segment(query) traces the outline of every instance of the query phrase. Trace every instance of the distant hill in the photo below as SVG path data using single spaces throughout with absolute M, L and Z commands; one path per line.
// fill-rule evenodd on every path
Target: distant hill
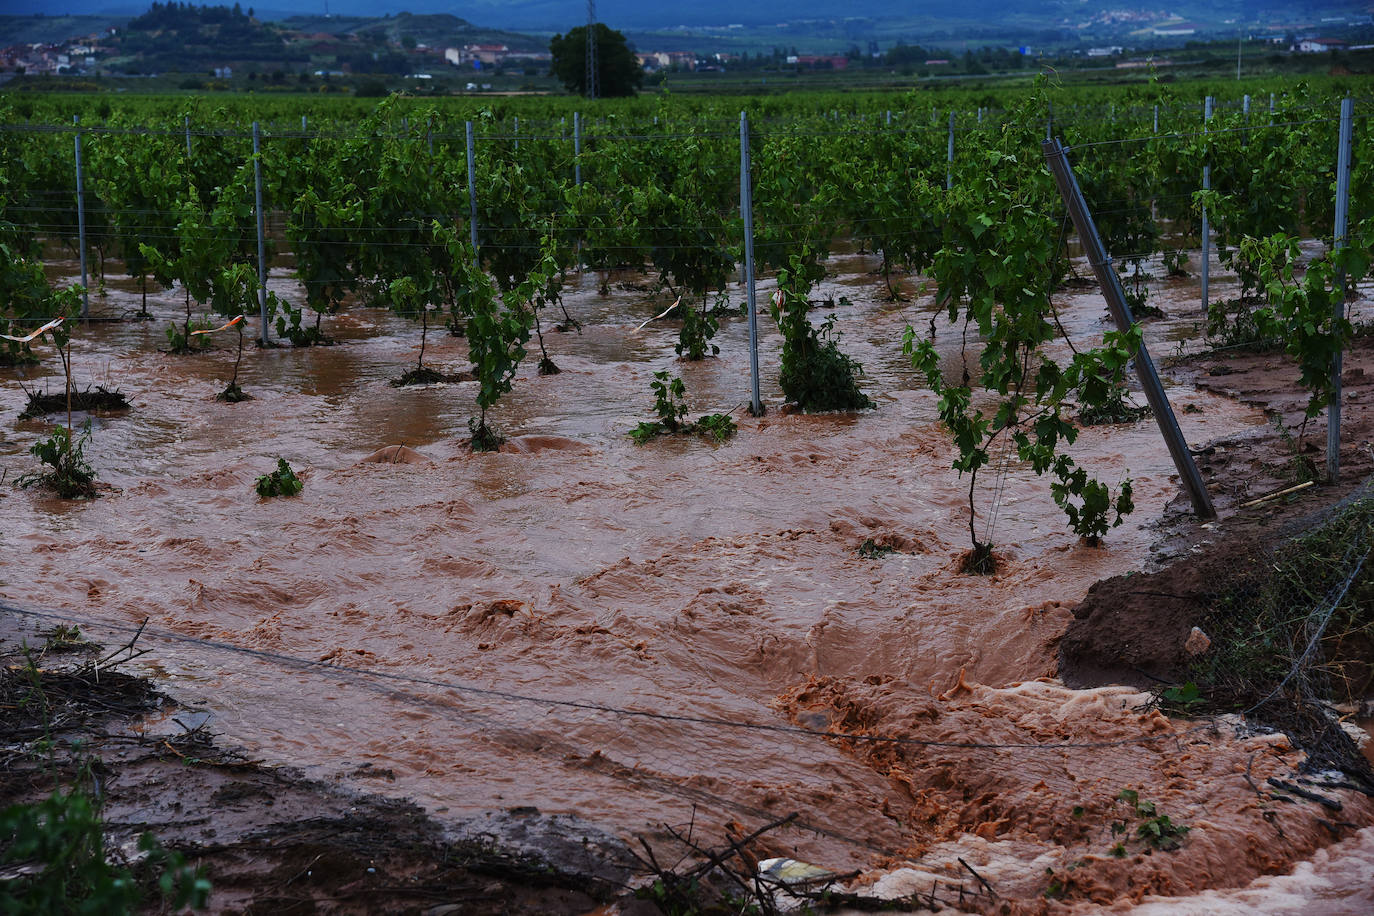
M 1309 22 L 1316 26 L 1324 19 L 1347 17 L 1369 21 L 1369 0 L 1171 0 L 1169 4 L 1147 5 L 1134 0 L 979 0 L 955 5 L 941 0 L 874 0 L 852 7 L 829 0 L 758 0 L 744 5 L 734 0 L 698 0 L 692 3 L 645 2 L 641 0 L 598 0 L 599 19 L 617 29 L 653 30 L 738 24 L 753 28 L 808 20 L 851 21 L 855 19 L 894 20 L 941 30 L 960 23 L 1011 30 L 1072 25 L 1111 14 L 1131 14 L 1152 11 L 1214 26 Z M 256 10 L 259 18 L 276 21 L 294 16 L 377 17 L 408 11 L 420 19 L 429 14 L 450 14 L 486 28 L 547 33 L 562 31 L 586 21 L 585 0 L 305 0 L 268 0 Z M 5 0 L 3 7 L 9 14 L 45 14 L 54 19 L 78 15 L 137 16 L 147 5 L 119 0 Z
M 646 3 L 641 0 L 598 0 L 598 19 L 656 48 L 673 45 L 739 49 L 822 44 L 830 48 L 881 43 L 1003 44 L 1143 41 L 1170 16 L 1171 23 L 1197 29 L 1199 35 L 1233 35 L 1238 31 L 1331 31 L 1370 19 L 1369 0 L 1174 0 L 1166 6 L 1146 7 L 1133 0 L 978 0 L 960 5 L 938 0 L 874 0 L 849 8 L 830 0 L 759 0 L 745 5 L 733 0 L 699 0 L 690 4 Z M 432 48 L 474 43 L 501 44 L 523 51 L 546 48 L 548 37 L 585 22 L 584 0 L 268 0 L 266 6 L 253 8 L 255 26 L 281 30 L 274 37 L 252 36 L 237 26 L 229 28 L 229 46 L 212 29 L 199 36 L 185 35 L 182 44 L 249 60 L 259 60 L 268 48 L 243 45 L 258 39 L 291 44 L 281 33 L 295 31 L 314 36 L 328 35 L 377 50 L 409 39 Z M 0 16 L 0 46 L 31 42 L 59 42 L 145 19 L 153 10 L 119 0 L 3 0 L 4 10 L 21 15 Z M 198 8 L 167 4 L 182 11 L 194 17 Z M 138 54 L 159 56 L 157 49 L 145 48 Z
M 437 48 L 477 44 L 504 44 L 514 50 L 547 51 L 547 40 L 541 37 L 479 26 L 448 13 L 414 15 L 406 11 L 396 15 L 383 18 L 356 16 L 313 16 L 297 15 L 278 20 L 277 24 L 294 31 L 310 34 L 327 34 L 339 37 L 355 37 L 365 41 L 399 43 L 407 37 L 422 45 Z
M 39 43 L 54 44 L 87 35 L 106 32 L 110 27 L 121 27 L 131 17 L 116 15 L 68 15 L 56 16 L 34 15 L 15 15 L 11 16 L 0 16 L 0 47 L 21 44 Z

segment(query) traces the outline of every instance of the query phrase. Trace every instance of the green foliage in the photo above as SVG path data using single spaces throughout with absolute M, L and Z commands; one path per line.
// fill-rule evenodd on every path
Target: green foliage
M 0 885 L 0 908 L 9 913 L 45 914 L 63 912 L 77 904 L 80 913 L 131 913 L 140 896 L 136 881 L 128 870 L 111 867 L 105 860 L 102 824 L 93 804 L 83 792 L 65 793 L 59 790 L 37 805 L 15 805 L 0 813 L 0 837 L 6 850 L 0 860 L 9 865 L 33 863 L 42 864 L 35 874 Z
M 89 419 L 74 441 L 67 427 L 57 426 L 49 437 L 30 446 L 30 452 L 51 470 L 45 472 L 28 474 L 19 478 L 18 483 L 21 487 L 39 486 L 51 490 L 63 499 L 91 498 L 96 495 L 94 469 L 84 460 L 84 449 L 91 436 L 91 425 Z
M 465 242 L 451 237 L 450 245 L 456 245 L 454 258 L 466 279 L 464 299 L 465 331 L 469 344 L 469 353 L 479 385 L 477 405 L 481 414 L 469 422 L 472 451 L 492 451 L 498 447 L 503 439 L 486 424 L 486 413 L 503 394 L 511 390 L 515 374 L 526 353 L 525 345 L 529 340 L 534 322 L 535 300 L 548 285 L 558 269 L 551 250 L 552 244 L 546 239 L 543 257 L 518 285 L 499 295 L 492 281 L 467 256 L 472 248 Z
M 1131 423 L 1151 415 L 1151 408 L 1147 406 L 1137 407 L 1128 400 L 1129 390 L 1119 374 L 1116 378 L 1106 379 L 1106 393 L 1099 398 L 1097 402 L 1080 408 L 1077 418 L 1079 422 L 1085 425 L 1097 425 Z
M 594 24 L 597 56 L 597 96 L 604 98 L 633 96 L 643 83 L 643 71 L 624 34 L 599 22 Z M 587 95 L 586 69 L 587 27 L 579 26 L 569 30 L 566 35 L 557 34 L 550 40 L 551 70 L 568 91 L 581 95 Z
M 872 538 L 868 538 L 861 543 L 857 551 L 859 556 L 866 559 L 879 559 L 890 554 L 897 553 L 897 549 L 890 545 L 881 545 L 875 542 Z
M 1113 501 L 1108 488 L 1094 480 L 1058 449 L 1075 441 L 1078 432 L 1065 414 L 1070 398 L 1089 409 L 1107 400 L 1126 365 L 1141 343 L 1139 326 L 1124 334 L 1108 331 L 1100 348 L 1075 349 L 1067 366 L 1048 357 L 1043 347 L 1059 335 L 1051 294 L 1059 285 L 1063 269 L 1057 224 L 1048 214 L 1057 212 L 1058 195 L 1038 153 L 1039 136 L 1033 125 L 1043 122 L 1045 98 L 1039 95 L 1021 106 L 996 140 L 967 159 L 949 196 L 943 247 L 935 254 L 932 270 L 950 321 L 975 327 L 982 349 L 978 356 L 980 384 L 986 393 L 975 398 L 968 373 L 958 384 L 944 378 L 934 339 L 918 341 L 913 329 L 907 328 L 903 349 L 939 399 L 939 416 L 957 448 L 953 468 L 969 476 L 968 502 L 971 551 L 965 567 L 975 571 L 991 571 L 991 546 L 979 538 L 975 524 L 977 475 L 989 462 L 994 441 L 1008 436 L 1016 454 L 1037 475 L 1054 472 L 1053 494 L 1077 533 L 1094 541 L 1132 509 L 1129 481 Z M 1112 508 L 1118 513 L 1115 522 L 1106 521 Z
M 875 403 L 858 387 L 857 378 L 862 372 L 862 366 L 840 351 L 833 329 L 835 316 L 831 316 L 817 329 L 809 320 L 810 305 L 807 296 L 818 275 L 807 253 L 792 256 L 787 267 L 778 272 L 778 291 L 772 302 L 772 315 L 784 338 L 781 359 L 780 384 L 786 397 L 805 411 L 859 410 L 873 408 Z
M 301 492 L 303 488 L 303 483 L 296 475 L 285 458 L 278 458 L 277 469 L 269 474 L 259 476 L 255 482 L 255 490 L 260 498 L 270 498 L 280 496 L 293 496 Z
M 708 436 L 716 442 L 725 441 L 737 432 L 737 425 L 731 417 L 720 413 L 704 415 L 694 422 L 686 422 L 688 408 L 685 402 L 685 386 L 680 378 L 671 375 L 666 370 L 655 372 L 651 388 L 655 396 L 654 410 L 658 417 L 655 421 L 640 422 L 629 434 L 636 444 L 642 445 L 659 436 L 667 434 L 698 434 Z
M 737 424 L 728 414 L 716 413 L 702 416 L 696 420 L 693 426 L 696 433 L 710 436 L 714 441 L 722 442 L 733 436 L 738 430 Z
M 669 431 L 662 423 L 654 421 L 643 421 L 628 433 L 637 445 L 642 445 L 661 435 L 667 434 Z
M 669 377 L 669 373 L 666 370 L 655 372 L 651 388 L 655 396 L 654 410 L 659 418 L 658 422 L 669 432 L 678 432 L 688 411 L 685 401 L 685 386 L 680 377 Z
M 1157 702 L 1162 710 L 1186 716 L 1203 703 L 1204 701 L 1198 686 L 1190 681 L 1181 685 L 1168 687 L 1159 692 L 1157 696 Z
M 13 805 L 0 813 L 0 864 L 18 868 L 17 876 L 0 883 L 0 909 L 9 914 L 125 914 L 135 912 L 144 895 L 137 876 L 130 869 L 111 864 L 107 859 L 102 821 L 97 804 L 82 790 L 56 790 L 41 803 Z M 146 855 L 140 870 L 153 876 L 165 903 L 177 911 L 187 907 L 202 909 L 207 905 L 211 888 L 201 870 L 188 867 L 182 854 L 165 850 L 150 833 L 140 837 L 139 850 Z
M 898 132 L 878 133 L 854 139 L 863 149 L 854 153 L 847 183 L 848 193 L 841 199 L 855 210 L 850 216 L 857 239 L 881 255 L 881 271 L 888 297 L 892 302 L 904 299 L 894 281 L 893 270 L 899 266 L 920 272 L 930 266 L 941 239 L 940 215 L 943 189 L 935 186 L 931 173 L 922 174 L 918 157 L 911 156 L 908 137 Z
M 1187 276 L 1185 267 L 1189 259 L 1185 251 L 1179 249 L 1164 253 L 1163 263 L 1167 273 L 1170 277 L 1180 278 Z
M 277 299 L 273 293 L 268 292 L 274 301 L 269 304 L 269 314 L 275 314 L 275 328 L 278 337 L 286 339 L 295 347 L 305 347 L 333 343 L 323 332 L 318 323 L 311 326 L 302 326 L 303 309 L 294 307 L 287 302 Z
M 719 347 L 710 342 L 719 329 L 719 322 L 713 313 L 707 311 L 704 300 L 701 310 L 679 303 L 677 311 L 681 312 L 682 322 L 678 342 L 675 346 L 675 352 L 680 356 L 690 361 L 703 360 L 708 354 L 714 356 L 719 354 Z
M 1253 264 L 1267 300 L 1266 306 L 1256 310 L 1253 319 L 1261 337 L 1281 340 L 1285 351 L 1298 365 L 1300 383 L 1309 393 L 1306 416 L 1314 417 L 1329 403 L 1333 393 L 1331 366 L 1353 332 L 1346 317 L 1337 317 L 1338 306 L 1343 305 L 1336 277 L 1338 269 L 1345 269 L 1357 280 L 1368 267 L 1368 254 L 1349 248 L 1339 254 L 1320 257 L 1310 261 L 1301 279 L 1294 275 L 1300 252 L 1298 239 L 1283 233 L 1260 239 L 1246 237 L 1240 244 L 1240 253 Z
M 170 322 L 165 331 L 168 342 L 168 353 L 182 355 L 209 350 L 213 346 L 209 336 L 192 332 L 210 329 L 214 325 L 208 320 L 188 320 L 180 326 Z
M 80 313 L 81 287 L 55 290 L 48 284 L 41 261 L 24 257 L 14 248 L 0 241 L 0 333 L 16 336 L 24 336 L 55 317 L 73 317 Z M 0 366 L 33 362 L 37 359 L 30 343 L 0 341 Z M 58 350 L 67 344 L 68 332 L 65 326 L 60 325 L 49 332 Z
M 1096 546 L 1110 529 L 1119 526 L 1134 508 L 1132 483 L 1129 477 L 1123 480 L 1115 499 L 1106 485 L 1088 477 L 1086 470 L 1073 464 L 1065 455 L 1056 457 L 1054 470 L 1057 480 L 1051 484 L 1053 499 L 1067 515 L 1071 529 L 1087 543 Z M 1114 516 L 1109 523 L 1108 518 L 1113 512 Z
M 1173 823 L 1169 816 L 1158 814 L 1155 803 L 1140 800 L 1138 790 L 1124 789 L 1117 795 L 1117 800 L 1126 803 L 1134 817 L 1141 821 L 1136 825 L 1135 839 L 1151 849 L 1171 851 L 1181 847 L 1184 838 L 1191 828 Z M 1118 821 L 1112 824 L 1113 835 L 1123 834 L 1129 831 L 1129 824 Z M 1118 843 L 1124 849 L 1125 843 Z

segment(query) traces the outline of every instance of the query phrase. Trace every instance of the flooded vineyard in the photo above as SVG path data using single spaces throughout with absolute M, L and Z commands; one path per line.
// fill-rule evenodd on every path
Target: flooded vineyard
M 505 836 L 516 814 L 551 836 L 665 839 L 667 825 L 716 839 L 797 814 L 760 841 L 765 851 L 857 876 L 851 886 L 890 897 L 981 878 L 1018 911 L 1356 913 L 1374 906 L 1374 800 L 1334 789 L 1345 809 L 1322 824 L 1306 804 L 1272 804 L 1253 785 L 1294 778 L 1304 757 L 1281 733 L 1240 735 L 1231 720 L 1169 719 L 1136 687 L 1067 688 L 1059 679 L 1059 644 L 1078 604 L 1098 580 L 1153 569 L 1203 548 L 1213 530 L 1190 520 L 1168 452 L 1153 421 L 1085 427 L 1069 453 L 1103 481 L 1132 480 L 1136 510 L 1097 547 L 1083 544 L 1067 529 L 1048 482 L 999 453 L 977 482 L 977 536 L 996 545 L 995 575 L 966 575 L 968 479 L 951 470 L 952 446 L 937 421 L 937 403 L 900 349 L 903 329 L 933 332 L 948 378 L 963 372 L 962 337 L 916 280 L 904 285 L 910 301 L 887 301 L 875 259 L 854 252 L 831 260 L 831 278 L 816 288 L 877 409 L 851 414 L 788 413 L 777 381 L 780 339 L 765 315 L 760 324 L 764 417 L 750 417 L 747 325 L 737 316 L 722 320 L 719 357 L 689 364 L 673 354 L 678 331 L 638 276 L 576 277 L 563 298 L 578 327 L 543 332 L 557 375 L 537 375 L 534 342 L 512 390 L 488 416 L 508 440 L 497 454 L 467 449 L 477 382 L 398 388 L 389 383 L 417 360 L 419 324 L 362 306 L 323 321 L 336 346 L 247 350 L 237 378 L 251 401 L 216 403 L 235 362 L 233 330 L 206 355 L 168 356 L 164 328 L 181 310 L 180 289 L 150 297 L 157 320 L 93 322 L 74 331 L 74 381 L 123 391 L 134 405 L 125 413 L 93 416 L 87 455 L 105 489 L 95 501 L 62 502 L 32 490 L 0 490 L 0 597 L 7 605 L 76 621 L 93 636 L 117 645 L 145 621 L 143 669 L 179 702 L 210 713 L 210 729 L 254 758 L 363 791 L 413 799 L 456 834 Z M 1172 373 L 1167 394 L 1194 449 L 1269 441 L 1274 430 L 1263 409 Z M 45 420 L 16 420 L 32 388 L 62 389 L 59 363 L 45 350 L 39 367 L 0 370 L 0 462 L 10 480 L 34 467 L 27 450 L 51 428 Z M 732 440 L 666 436 L 638 446 L 626 434 L 652 415 L 654 371 L 681 375 L 692 414 L 729 412 L 740 427 Z M 1153 301 L 1167 313 L 1145 335 L 1157 360 L 1199 350 L 1201 319 L 1196 282 L 1153 281 Z M 1062 290 L 1054 298 L 1069 338 L 1096 344 L 1110 324 L 1098 289 Z M 1147 809 L 1188 828 L 1182 847 L 1119 840 L 1113 824 L 1148 822 Z M 469 368 L 467 341 L 430 331 L 424 362 L 448 374 Z M 111 266 L 93 315 L 128 318 L 141 297 Z M 285 457 L 305 484 L 297 497 L 259 500 L 253 482 Z M 1282 480 L 1212 479 L 1222 517 Z M 295 282 L 282 270 L 270 286 L 299 302 Z

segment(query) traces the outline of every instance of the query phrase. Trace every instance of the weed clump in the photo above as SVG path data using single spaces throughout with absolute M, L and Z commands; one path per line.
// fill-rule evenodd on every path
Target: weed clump
M 672 377 L 665 371 L 654 372 L 655 381 L 650 384 L 655 396 L 654 408 L 659 419 L 640 423 L 628 434 L 637 444 L 642 445 L 661 435 L 670 434 L 702 434 L 718 442 L 727 440 L 737 432 L 737 424 L 729 415 L 720 413 L 704 415 L 694 422 L 685 421 L 688 410 L 685 400 L 685 386 L 680 378 Z
M 29 451 L 50 469 L 25 475 L 17 480 L 18 485 L 25 488 L 36 486 L 51 490 L 63 499 L 92 498 L 96 496 L 95 471 L 84 459 L 84 449 L 90 438 L 91 425 L 88 421 L 74 440 L 66 427 L 58 426 L 49 437 L 34 444 Z
M 400 378 L 390 380 L 391 387 L 399 387 L 420 386 L 462 380 L 459 378 L 450 376 L 431 368 L 422 366 L 406 371 Z
M 94 390 L 71 391 L 70 409 L 74 411 L 118 411 L 130 409 L 130 404 L 125 395 L 117 390 L 109 390 L 102 386 L 96 386 Z M 19 416 L 20 420 L 40 418 L 48 414 L 61 412 L 68 409 L 68 399 L 65 392 L 53 393 L 35 391 L 26 391 L 28 403 Z
M 898 553 L 897 548 L 887 544 L 880 544 L 872 538 L 867 538 L 862 542 L 857 550 L 858 555 L 862 558 L 869 559 L 880 559 L 885 556 Z
M 779 271 L 777 292 L 773 298 L 772 314 L 784 338 L 781 360 L 780 385 L 787 399 L 806 411 L 852 411 L 873 408 L 875 403 L 859 388 L 857 377 L 862 374 L 862 365 L 839 350 L 837 337 L 834 332 L 834 314 L 817 327 L 812 325 L 808 317 L 810 306 L 807 296 L 814 280 L 814 271 L 808 270 L 805 257 L 793 256 L 789 267 Z
M 1100 402 L 1087 404 L 1081 407 L 1077 416 L 1078 421 L 1085 426 L 1106 425 L 1132 423 L 1152 415 L 1150 406 L 1136 406 L 1128 400 L 1128 390 L 1124 384 L 1117 384 L 1112 386 L 1108 393 Z
M 505 439 L 491 426 L 478 418 L 470 418 L 468 422 L 471 437 L 470 442 L 470 447 L 473 452 L 492 452 L 497 451 Z
M 230 382 L 223 390 L 216 395 L 216 401 L 227 403 L 239 403 L 244 401 L 253 399 L 252 395 L 246 394 L 236 382 Z
M 259 476 L 255 483 L 255 489 L 258 495 L 263 498 L 270 498 L 280 496 L 293 496 L 301 492 L 303 488 L 303 483 L 296 475 L 285 458 L 278 458 L 277 469 L 269 474 Z

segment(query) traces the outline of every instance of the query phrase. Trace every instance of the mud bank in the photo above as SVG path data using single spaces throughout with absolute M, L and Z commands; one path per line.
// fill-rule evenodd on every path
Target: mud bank
M 903 897 L 923 881 L 970 881 L 961 857 L 1022 911 L 1188 897 L 1285 873 L 1374 820 L 1367 798 L 1335 787 L 1348 828 L 1305 801 L 1272 804 L 1246 783 L 1299 776 L 1304 756 L 1282 741 L 1160 716 L 1129 686 L 1073 691 L 1056 682 L 1061 640 L 1094 583 L 1207 554 L 1213 534 L 1185 516 L 1172 463 L 1151 421 L 1084 429 L 1072 454 L 1105 480 L 1133 479 L 1138 511 L 1098 549 L 1072 539 L 1044 481 L 1000 455 L 978 492 L 980 534 L 998 545 L 998 574 L 971 578 L 956 571 L 968 541 L 965 495 L 933 402 L 899 354 L 902 328 L 935 322 L 942 354 L 955 367 L 961 342 L 928 295 L 906 304 L 883 301 L 869 260 L 839 259 L 840 280 L 822 287 L 878 410 L 848 416 L 783 415 L 775 371 L 764 371 L 765 418 L 741 412 L 749 377 L 743 321 L 723 323 L 720 358 L 690 365 L 673 359 L 676 327 L 650 322 L 666 304 L 629 290 L 600 298 L 594 276 L 574 285 L 567 303 L 583 332 L 545 335 L 562 375 L 538 377 L 532 364 L 489 418 L 512 439 L 500 453 L 474 456 L 464 447 L 474 383 L 397 390 L 387 383 L 419 348 L 419 330 L 377 309 L 348 310 L 329 328 L 339 347 L 253 352 L 239 375 L 253 402 L 216 405 L 232 353 L 178 359 L 157 352 L 158 326 L 97 324 L 77 342 L 78 372 L 130 393 L 134 408 L 123 418 L 97 418 L 89 456 L 112 491 L 94 502 L 64 505 L 31 492 L 5 491 L 0 600 L 77 621 L 99 640 L 147 621 L 141 665 L 175 701 L 205 709 L 223 743 L 319 782 L 409 799 L 447 826 L 530 808 L 583 821 L 609 836 L 658 843 L 689 822 L 705 837 L 799 816 L 759 841 L 757 855 L 788 855 L 838 871 L 860 870 L 860 886 Z M 1169 393 L 1224 515 L 1283 478 L 1284 455 L 1258 395 L 1251 402 L 1180 371 Z M 731 443 L 665 439 L 637 448 L 625 434 L 650 413 L 652 372 L 665 367 L 684 377 L 693 413 L 734 410 L 741 430 Z M 1156 354 L 1190 338 L 1197 288 L 1166 281 L 1155 290 L 1170 319 L 1148 329 Z M 1180 852 L 1122 840 L 1111 827 L 1151 821 L 1121 798 L 1124 789 L 1187 830 Z M 1069 334 L 1091 341 L 1107 327 L 1100 299 L 1091 289 L 1063 293 L 1057 303 Z M 258 501 L 251 482 L 286 456 L 306 483 L 299 498 Z M 18 470 L 43 424 L 5 421 L 0 460 Z M 440 336 L 425 353 L 445 373 L 467 368 L 465 341 Z M 0 386 L 0 412 L 12 417 L 22 405 L 17 383 Z M 765 332 L 760 361 L 777 366 L 778 338 Z M 1350 401 L 1346 421 L 1363 424 L 1363 401 Z M 175 295 L 154 308 L 175 315 Z

